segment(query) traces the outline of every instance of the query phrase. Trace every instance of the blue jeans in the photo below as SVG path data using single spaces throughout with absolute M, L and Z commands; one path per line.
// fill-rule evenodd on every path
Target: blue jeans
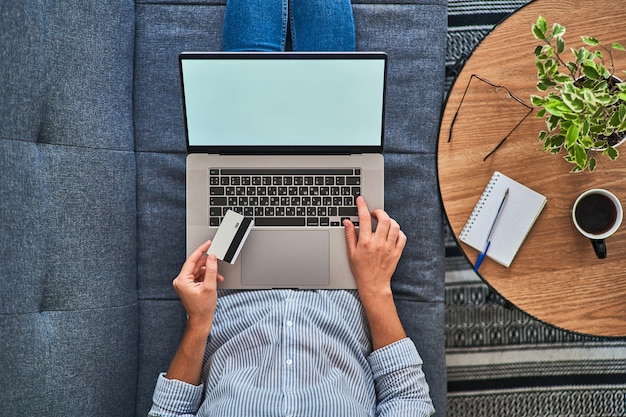
M 355 28 L 350 0 L 228 0 L 224 20 L 222 50 L 227 51 L 285 51 L 290 39 L 293 51 L 351 51 L 355 49 Z

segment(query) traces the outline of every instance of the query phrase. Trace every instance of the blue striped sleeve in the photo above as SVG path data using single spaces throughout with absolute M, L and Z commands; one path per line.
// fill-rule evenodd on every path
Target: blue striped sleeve
M 175 417 L 194 416 L 200 406 L 204 385 L 197 386 L 185 383 L 181 381 L 165 378 L 165 374 L 161 374 L 158 378 L 153 397 L 153 405 L 149 413 L 149 417 Z
M 368 359 L 374 378 L 377 400 L 376 416 L 388 416 L 401 417 L 430 416 L 435 412 L 429 394 L 429 389 L 422 368 L 422 360 L 414 344 L 408 337 L 381 348 L 371 353 Z

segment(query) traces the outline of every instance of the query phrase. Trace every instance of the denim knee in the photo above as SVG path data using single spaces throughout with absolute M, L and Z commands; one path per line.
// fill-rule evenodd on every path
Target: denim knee
M 350 0 L 228 0 L 224 20 L 222 49 L 226 51 L 284 51 L 287 44 L 287 31 L 290 24 L 290 30 L 292 49 L 298 51 L 350 51 L 356 48 L 354 19 Z
M 222 42 L 222 50 L 227 51 L 285 51 L 288 20 L 288 0 L 228 0 L 224 18 Z
M 303 51 L 353 51 L 356 47 L 354 19 L 350 0 L 290 0 L 290 19 L 292 44 L 294 50 Z

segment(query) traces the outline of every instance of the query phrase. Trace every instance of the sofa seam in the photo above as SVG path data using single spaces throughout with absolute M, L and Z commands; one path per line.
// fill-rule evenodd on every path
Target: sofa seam
M 88 311 L 93 311 L 113 309 L 121 309 L 131 307 L 138 306 L 138 299 L 136 302 L 118 305 L 114 305 L 101 307 L 84 308 L 68 309 L 49 309 L 32 311 L 24 312 L 0 312 L 0 317 L 5 316 L 30 315 L 36 314 L 55 313 L 66 313 Z

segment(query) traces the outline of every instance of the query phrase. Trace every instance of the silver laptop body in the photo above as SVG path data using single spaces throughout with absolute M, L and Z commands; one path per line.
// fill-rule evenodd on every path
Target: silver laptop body
M 221 217 L 229 208 L 255 219 L 255 224 L 235 264 L 220 262 L 219 271 L 226 278 L 219 288 L 242 289 L 294 288 L 303 289 L 350 289 L 357 288 L 349 266 L 342 218 L 358 221 L 353 198 L 363 194 L 371 210 L 384 207 L 383 123 L 387 59 L 386 54 L 374 52 L 305 53 L 297 52 L 266 53 L 250 52 L 238 53 L 218 52 L 214 53 L 182 53 L 179 58 L 188 153 L 186 167 L 186 190 L 187 254 L 215 235 Z M 335 203 L 349 205 L 336 208 Z

